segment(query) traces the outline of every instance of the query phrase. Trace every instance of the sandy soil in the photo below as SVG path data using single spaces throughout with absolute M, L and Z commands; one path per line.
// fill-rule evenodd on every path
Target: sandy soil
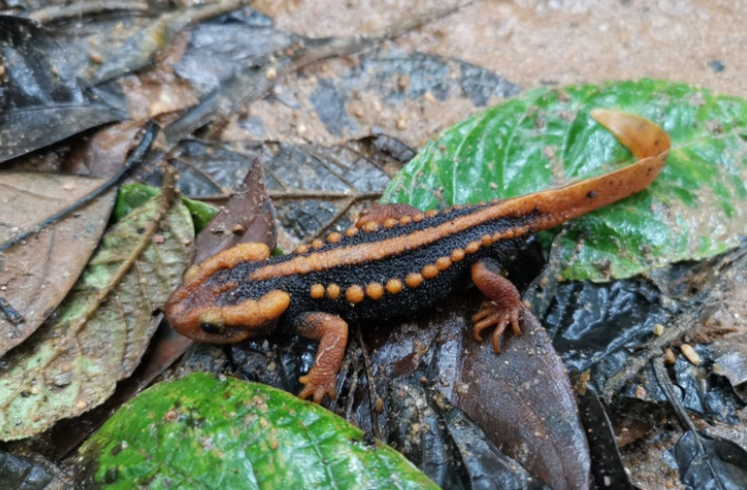
M 747 80 L 742 69 L 747 65 L 747 50 L 743 49 L 747 40 L 747 12 L 738 2 L 681 0 L 642 1 L 638 0 L 519 0 L 513 1 L 486 0 L 469 3 L 454 14 L 399 39 L 395 43 L 399 48 L 457 57 L 492 70 L 525 88 L 546 84 L 562 84 L 647 77 L 671 79 L 707 87 L 722 93 L 747 96 Z M 350 0 L 343 3 L 335 1 L 261 0 L 254 6 L 272 17 L 280 29 L 315 37 L 348 35 L 368 31 L 428 9 L 445 6 L 442 2 L 430 0 Z

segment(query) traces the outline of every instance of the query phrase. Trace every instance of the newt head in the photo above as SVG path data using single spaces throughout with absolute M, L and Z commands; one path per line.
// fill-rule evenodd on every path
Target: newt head
M 269 255 L 269 248 L 263 243 L 245 243 L 221 252 L 209 258 L 200 264 L 192 266 L 185 272 L 184 283 L 173 292 L 167 301 L 164 308 L 166 316 L 172 328 L 182 335 L 203 342 L 219 344 L 239 342 L 248 338 L 265 335 L 272 331 L 280 317 L 290 305 L 290 297 L 288 293 L 278 290 L 267 291 L 255 298 L 242 298 L 231 304 L 225 304 L 219 299 L 236 288 L 236 282 L 219 282 L 215 280 L 215 273 L 233 269 L 238 263 L 265 260 Z

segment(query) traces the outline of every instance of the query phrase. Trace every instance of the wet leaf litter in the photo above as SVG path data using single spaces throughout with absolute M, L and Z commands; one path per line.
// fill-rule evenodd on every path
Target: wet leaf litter
M 38 234 L 33 241 L 22 243 L 3 251 L 0 257 L 0 273 L 2 293 L 6 306 L 18 312 L 16 319 L 7 314 L 0 316 L 0 357 L 22 342 L 39 327 L 68 292 L 88 260 L 104 230 L 115 199 L 115 192 L 111 191 L 80 210 L 76 216 L 70 216 L 51 225 Z M 5 173 L 0 184 L 0 200 L 5 210 L 0 225 L 6 231 L 0 238 L 0 242 L 4 243 L 44 221 L 50 215 L 64 208 L 103 183 L 102 179 L 30 173 Z M 38 261 L 37 257 L 48 257 L 47 261 Z
M 314 206 L 307 206 L 303 214 L 310 216 L 315 216 L 316 214 Z M 315 224 L 315 226 L 309 226 L 308 229 L 311 230 L 324 230 L 324 225 Z M 254 129 L 262 126 L 256 124 L 256 119 L 250 123 L 252 124 L 247 124 L 247 127 Z M 411 118 L 408 120 L 401 120 L 404 125 L 408 124 L 412 124 L 415 119 Z M 303 234 L 303 229 L 301 232 L 295 231 L 292 236 L 295 237 L 299 237 Z M 406 86 L 406 84 L 403 80 L 403 82 L 398 82 L 398 86 Z M 278 98 L 288 97 L 282 94 L 278 94 Z M 296 220 L 290 219 L 286 220 L 290 223 L 294 222 Z M 620 298 L 624 300 L 626 296 L 620 294 Z M 302 129 L 302 126 L 293 126 L 297 129 Z M 313 127 L 310 125 L 306 125 L 306 130 L 308 131 L 308 128 Z M 399 124 L 397 122 L 398 118 L 394 118 L 395 124 Z M 299 240 L 303 238 L 293 238 L 296 240 Z M 336 86 L 333 90 L 339 90 Z M 249 161 L 252 159 L 248 158 L 245 160 Z M 286 98 L 285 100 L 287 103 L 289 99 Z M 334 214 L 333 212 L 329 214 Z M 300 132 L 303 133 L 303 131 Z M 306 133 L 304 134 L 310 134 Z M 412 435 L 412 433 L 409 434 Z M 291 101 L 292 103 L 292 98 Z M 666 332 L 666 327 L 665 330 Z
M 72 417 L 102 402 L 111 394 L 117 381 L 130 375 L 136 366 L 155 328 L 151 319 L 155 304 L 160 304 L 179 280 L 183 267 L 191 252 L 185 244 L 192 242 L 192 227 L 188 212 L 178 202 L 167 215 L 171 203 L 164 199 L 153 199 L 150 203 L 136 210 L 103 236 L 101 244 L 55 318 L 42 330 L 4 358 L 10 367 L 2 373 L 2 390 L 0 394 L 1 432 L 3 440 L 11 440 L 30 436 L 46 428 L 59 419 Z M 168 232 L 161 230 L 156 240 L 157 224 L 164 218 L 168 220 Z

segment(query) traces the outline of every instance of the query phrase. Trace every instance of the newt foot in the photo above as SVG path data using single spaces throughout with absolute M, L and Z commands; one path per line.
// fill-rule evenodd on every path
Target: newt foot
M 303 390 L 298 394 L 299 398 L 306 399 L 313 395 L 313 401 L 320 405 L 325 395 L 328 395 L 332 400 L 336 399 L 336 376 L 325 373 L 321 373 L 313 367 L 306 376 L 300 376 L 299 380 L 304 386 Z
M 494 301 L 484 301 L 481 306 L 480 310 L 471 317 L 474 327 L 473 333 L 476 340 L 482 341 L 481 332 L 490 326 L 495 325 L 495 329 L 492 334 L 492 343 L 495 354 L 500 352 L 500 339 L 510 323 L 513 333 L 517 336 L 521 336 L 522 332 L 519 323 L 521 308 L 507 308 L 498 306 Z

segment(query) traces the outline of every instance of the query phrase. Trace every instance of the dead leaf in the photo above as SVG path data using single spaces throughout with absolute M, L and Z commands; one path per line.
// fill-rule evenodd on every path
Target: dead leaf
M 528 310 L 524 308 L 522 327 L 524 332 L 521 337 L 510 336 L 504 339 L 505 348 L 500 355 L 495 355 L 489 341 L 478 343 L 469 336 L 462 373 L 462 382 L 469 388 L 459 396 L 458 407 L 472 417 L 504 453 L 514 458 L 553 489 L 587 488 L 590 474 L 590 460 L 587 441 L 579 420 L 575 398 L 563 364 L 546 333 L 537 320 Z
M 100 248 L 92 258 L 72 292 L 61 305 L 55 318 L 39 330 L 22 345 L 4 358 L 6 369 L 0 375 L 0 439 L 9 440 L 27 437 L 42 431 L 61 419 L 75 416 L 100 404 L 112 394 L 117 382 L 130 374 L 142 355 L 153 332 L 152 313 L 180 281 L 184 267 L 190 260 L 193 229 L 189 211 L 179 202 L 175 203 L 164 219 L 160 220 L 160 197 L 156 197 L 131 213 L 103 237 Z
M 259 159 L 255 159 L 242 183 L 236 193 L 202 233 L 197 237 L 195 245 L 196 253 L 195 262 L 200 262 L 208 257 L 237 244 L 247 242 L 263 242 L 274 248 L 276 241 L 276 233 L 274 224 L 273 207 L 268 195 Z
M 111 212 L 116 192 L 110 191 L 66 217 L 48 226 L 34 236 L 0 253 L 0 297 L 4 298 L 9 308 L 4 315 L 0 313 L 0 356 L 19 344 L 35 331 L 66 295 L 80 274 L 99 240 Z M 44 222 L 48 217 L 72 204 L 102 184 L 100 179 L 33 173 L 3 173 L 0 182 L 0 243 L 4 243 Z M 16 316 L 8 315 L 8 311 L 15 312 Z
M 110 177 L 116 175 L 122 168 L 123 164 L 127 159 L 127 154 L 138 145 L 142 139 L 142 133 L 146 120 L 120 122 L 99 130 L 81 146 L 77 148 L 66 160 L 63 168 L 63 172 L 80 175 L 88 175 L 98 177 Z
M 0 68 L 2 72 L 2 96 L 0 100 L 0 163 L 50 145 L 87 129 L 124 118 L 124 112 L 96 100 L 84 91 L 74 69 L 72 58 L 78 54 L 66 48 L 64 38 L 32 21 L 18 17 L 3 15 L 0 19 Z

